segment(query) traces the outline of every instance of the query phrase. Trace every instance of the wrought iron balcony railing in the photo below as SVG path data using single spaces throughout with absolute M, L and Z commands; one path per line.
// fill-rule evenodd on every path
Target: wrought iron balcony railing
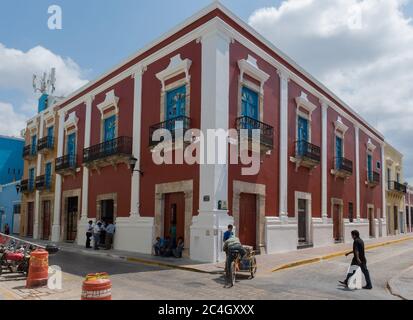
M 337 157 L 339 158 L 335 158 L 334 163 L 335 161 L 335 170 L 339 172 L 342 172 L 346 174 L 351 175 L 353 174 L 353 162 L 343 157 Z
M 54 147 L 54 137 L 52 136 L 47 136 L 39 140 L 38 144 L 38 148 L 37 148 L 39 152 L 45 150 L 52 150 Z
M 372 171 L 368 173 L 368 184 L 372 186 L 376 186 L 380 184 L 380 173 L 373 171 Z
M 29 191 L 29 180 L 22 180 L 20 184 L 20 191 L 23 193 L 28 193 Z
M 172 139 L 172 142 L 174 142 L 176 138 L 176 131 L 182 130 L 184 135 L 190 128 L 191 124 L 191 119 L 185 116 L 181 116 L 174 118 L 157 124 L 150 127 L 149 134 L 149 146 L 151 147 L 155 146 L 161 142 L 164 142 L 162 141 L 155 141 L 153 136 L 156 131 L 161 129 L 169 131 L 170 134 Z
M 406 194 L 407 192 L 407 186 L 396 181 L 389 181 L 388 184 L 388 190 L 391 191 L 395 191 L 397 192 Z
M 77 166 L 77 156 L 72 154 L 73 155 L 66 155 L 62 157 L 56 159 L 55 171 L 58 172 L 59 172 L 67 170 L 75 170 Z
M 84 149 L 83 154 L 83 163 L 89 163 L 98 160 L 104 159 L 108 157 L 119 155 L 120 156 L 122 155 L 130 157 L 132 154 L 132 138 L 128 137 L 118 137 L 118 138 Z
M 51 188 L 51 177 L 49 176 L 44 175 L 36 177 L 36 189 L 39 190 L 50 190 Z
M 303 140 L 299 141 L 295 141 L 296 150 L 296 158 L 309 160 L 315 163 L 320 163 L 321 159 L 321 149 L 320 147 Z
M 239 132 L 242 130 L 246 130 L 248 134 L 248 139 L 253 139 L 253 130 L 259 130 L 260 145 L 261 144 L 269 149 L 273 149 L 274 145 L 274 128 L 267 124 L 259 121 L 253 118 L 246 116 L 244 116 L 237 119 L 236 123 L 236 127 Z
M 23 149 L 23 158 L 25 159 L 30 158 L 35 156 L 37 152 L 36 146 L 30 145 L 26 145 Z

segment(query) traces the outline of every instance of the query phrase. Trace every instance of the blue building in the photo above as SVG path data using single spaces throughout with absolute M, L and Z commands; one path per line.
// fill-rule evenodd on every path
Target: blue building
M 15 186 L 20 186 L 20 180 L 15 182 L 9 183 L 4 185 L 0 185 L 0 232 L 4 233 L 4 229 L 6 224 L 8 224 L 10 230 L 10 234 L 19 234 L 20 222 L 21 194 Z
M 12 137 L 0 136 L 0 185 L 4 185 L 22 179 L 24 162 L 23 160 L 22 153 L 25 143 L 24 139 Z

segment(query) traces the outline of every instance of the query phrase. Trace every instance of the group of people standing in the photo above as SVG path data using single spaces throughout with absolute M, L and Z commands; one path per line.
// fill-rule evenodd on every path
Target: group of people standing
M 112 248 L 114 235 L 115 233 L 116 227 L 111 220 L 106 221 L 99 221 L 94 224 L 93 221 L 89 221 L 87 226 L 86 233 L 86 248 L 92 249 L 91 242 L 93 238 L 93 250 L 99 250 L 100 246 L 104 246 L 105 250 L 111 250 Z

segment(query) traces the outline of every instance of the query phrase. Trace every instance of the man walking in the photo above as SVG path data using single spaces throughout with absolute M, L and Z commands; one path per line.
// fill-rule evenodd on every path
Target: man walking
M 109 222 L 105 228 L 105 250 L 109 250 L 112 249 L 113 237 L 114 237 L 115 229 L 115 225 L 111 222 L 113 221 L 109 221 Z
M 94 248 L 94 250 L 99 250 L 100 239 L 102 224 L 100 221 L 94 226 L 93 230 Z
M 361 239 L 358 231 L 354 229 L 351 234 L 354 241 L 353 246 L 353 251 L 346 254 L 347 256 L 353 253 L 354 255 L 351 265 L 354 266 L 359 266 L 366 279 L 366 285 L 363 289 L 371 290 L 373 288 L 372 285 L 369 272 L 367 268 L 367 261 L 365 255 L 365 248 L 363 240 Z M 353 273 L 349 273 L 345 281 L 340 281 L 341 284 L 348 286 L 348 282 L 350 278 L 355 274 Z
M 91 248 L 92 248 L 90 244 L 91 244 L 91 239 L 93 235 L 93 231 L 94 227 L 93 225 L 93 221 L 89 221 L 87 226 L 86 229 L 86 248 L 90 249 Z

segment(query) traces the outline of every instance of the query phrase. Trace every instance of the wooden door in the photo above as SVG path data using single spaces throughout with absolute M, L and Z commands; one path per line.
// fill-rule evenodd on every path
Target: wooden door
M 374 210 L 371 208 L 367 209 L 369 210 L 368 215 L 369 213 L 369 233 L 370 237 L 374 237 L 375 235 L 375 223 Z
M 174 193 L 172 194 L 166 194 L 165 196 L 164 227 L 164 237 L 169 236 L 171 237 L 173 241 L 177 241 L 178 238 L 181 237 L 185 240 L 185 193 Z
M 44 201 L 43 203 L 43 207 L 42 226 L 42 239 L 45 240 L 49 240 L 50 236 L 51 218 L 51 213 L 50 211 L 51 205 L 50 201 Z
M 34 204 L 33 202 L 29 202 L 27 208 L 27 233 L 26 233 L 28 237 L 33 237 L 34 216 Z
M 333 229 L 334 239 L 336 242 L 340 242 L 343 240 L 342 233 L 342 225 L 341 206 L 337 204 L 333 206 Z
M 250 246 L 256 248 L 257 242 L 257 200 L 256 195 L 252 194 L 247 194 L 243 193 L 240 197 L 240 207 L 239 230 L 239 238 L 242 244 Z
M 72 242 L 76 240 L 77 235 L 77 231 L 78 209 L 78 197 L 70 197 L 72 198 L 68 198 L 67 214 L 66 218 L 67 234 L 66 240 L 70 242 Z
M 308 241 L 307 228 L 307 201 L 303 199 L 299 199 L 298 202 L 298 238 L 299 244 L 306 244 Z

